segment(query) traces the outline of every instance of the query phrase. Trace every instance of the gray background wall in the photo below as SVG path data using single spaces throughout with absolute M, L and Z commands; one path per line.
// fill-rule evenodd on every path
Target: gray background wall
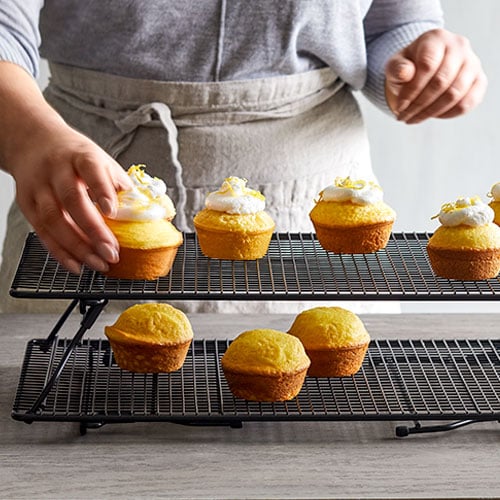
M 451 120 L 435 120 L 415 126 L 408 126 L 400 123 L 376 109 L 360 97 L 371 142 L 373 164 L 385 193 L 385 200 L 394 207 L 398 214 L 395 231 L 432 231 L 438 225 L 430 217 L 438 212 L 441 204 L 461 196 L 479 195 L 486 199 L 486 194 L 494 183 L 500 181 L 500 173 L 497 149 L 499 130 L 497 122 L 500 108 L 500 68 L 498 64 L 498 48 L 500 44 L 500 3 L 496 0 L 441 0 L 448 29 L 467 36 L 481 59 L 489 80 L 488 93 L 482 105 L 467 116 Z M 0 171 L 0 243 L 4 238 L 6 213 L 14 195 L 14 187 L 10 178 Z M 43 64 L 40 83 L 42 87 L 47 79 L 47 70 Z M 427 304 L 427 309 L 436 309 L 437 304 Z M 480 304 L 469 305 L 470 309 L 482 308 Z M 412 305 L 404 307 L 412 311 Z

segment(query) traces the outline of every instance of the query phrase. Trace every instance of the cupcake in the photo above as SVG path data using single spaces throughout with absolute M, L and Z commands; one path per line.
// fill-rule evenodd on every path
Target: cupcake
M 314 226 L 319 243 L 326 250 L 338 253 L 370 253 L 385 248 L 389 239 L 396 216 L 395 211 L 383 202 L 383 190 L 374 182 L 362 180 L 353 180 L 349 177 L 343 178 L 337 177 L 332 185 L 328 186 L 319 194 L 319 198 L 309 215 Z
M 494 223 L 500 226 L 500 183 L 497 183 L 492 186 L 491 191 L 487 194 L 493 199 L 489 204 L 490 208 L 492 208 L 494 212 Z
M 493 223 L 494 211 L 477 196 L 470 198 L 460 198 L 456 202 L 444 204 L 437 216 L 441 224 L 428 241 L 427 250 L 431 265 L 436 275 L 446 278 L 464 280 L 478 280 L 496 277 L 500 270 L 500 227 Z
M 354 375 L 361 367 L 370 342 L 370 337 L 364 325 L 358 316 L 352 312 L 340 307 L 317 307 L 302 312 L 296 317 L 288 333 L 296 337 L 301 341 L 310 360 L 311 364 L 307 374 L 314 377 L 342 377 Z
M 263 257 L 267 252 L 275 225 L 273 220 L 265 211 L 265 197 L 259 192 L 246 187 L 247 180 L 236 177 L 230 177 L 225 179 L 219 190 L 208 194 L 205 203 L 205 208 L 196 214 L 194 218 L 194 224 L 202 253 L 207 257 L 232 260 L 253 260 Z
M 168 274 L 173 264 L 178 248 L 183 242 L 182 234 L 177 230 L 171 222 L 176 212 L 171 199 L 167 196 L 165 183 L 159 178 L 153 178 L 146 173 L 144 165 L 133 165 L 128 169 L 128 174 L 133 183 L 132 190 L 118 192 L 118 209 L 114 218 L 104 217 L 105 222 L 117 239 L 120 246 L 118 263 L 110 265 L 106 276 L 117 278 L 153 280 Z
M 181 368 L 184 362 L 193 337 L 192 327 L 186 315 L 181 311 L 165 303 L 145 303 L 135 305 L 123 311 L 114 324 L 105 328 L 105 333 L 109 340 L 116 362 L 122 369 L 142 373 L 172 372 Z
M 300 341 L 296 338 L 286 333 L 270 329 L 256 329 L 243 332 L 236 339 L 232 341 L 221 360 L 222 368 L 230 389 L 236 397 L 254 401 L 283 401 L 292 399 L 299 393 L 304 381 L 310 362 Z

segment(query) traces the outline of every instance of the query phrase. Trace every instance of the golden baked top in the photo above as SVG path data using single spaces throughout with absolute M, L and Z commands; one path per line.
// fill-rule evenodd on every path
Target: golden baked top
M 110 219 L 105 217 L 104 219 L 107 225 L 116 237 L 120 245 L 127 248 L 142 249 L 146 250 L 155 248 L 180 246 L 183 240 L 182 233 L 177 230 L 172 223 L 164 219 L 153 220 L 149 221 L 121 221 Z
M 123 311 L 116 321 L 112 326 L 105 326 L 105 332 L 107 337 L 115 341 L 163 345 L 168 345 L 181 343 L 185 343 L 193 338 L 193 333 L 191 325 L 186 315 L 181 311 L 166 303 L 146 303 L 134 305 Z
M 339 307 L 316 307 L 302 312 L 297 315 L 289 331 L 290 334 L 298 337 L 306 349 L 315 350 L 353 346 L 369 342 L 370 338 L 368 333 L 360 318 L 352 312 L 346 309 Z
M 429 240 L 429 245 L 435 248 L 439 248 L 454 249 L 458 250 L 463 249 L 474 249 L 483 250 L 500 248 L 500 227 L 493 223 L 477 226 L 468 226 L 464 225 L 452 226 L 439 226 Z
M 283 332 L 271 329 L 254 329 L 242 333 L 232 341 L 221 360 L 223 368 L 230 371 L 258 375 L 272 375 L 282 373 L 295 373 L 309 367 L 310 361 L 306 354 L 302 343 L 295 337 Z
M 195 215 L 194 220 L 195 226 L 205 229 L 218 232 L 229 231 L 234 231 L 257 232 L 266 231 L 274 229 L 275 224 L 270 215 L 263 211 L 247 214 L 233 214 L 207 209 L 203 209 Z
M 396 212 L 383 201 L 362 205 L 353 203 L 349 201 L 335 202 L 337 201 L 318 201 L 311 211 L 310 214 L 311 219 L 320 224 L 333 227 L 339 227 L 363 225 L 382 222 L 394 221 L 396 217 Z

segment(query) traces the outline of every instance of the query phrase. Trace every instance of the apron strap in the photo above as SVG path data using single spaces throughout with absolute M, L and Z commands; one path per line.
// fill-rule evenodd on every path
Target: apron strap
M 170 151 L 170 159 L 175 171 L 175 178 L 178 197 L 176 204 L 177 211 L 176 224 L 181 231 L 189 231 L 185 213 L 185 209 L 187 198 L 187 193 L 183 178 L 183 168 L 178 158 L 178 142 L 177 138 L 178 134 L 177 128 L 172 118 L 170 109 L 165 103 L 157 102 L 142 105 L 134 111 L 123 117 L 114 119 L 113 121 L 121 133 L 109 148 L 109 153 L 113 158 L 117 158 L 121 153 L 127 149 L 133 140 L 136 131 L 139 126 L 143 126 L 153 121 L 158 120 L 167 132 L 167 139 Z

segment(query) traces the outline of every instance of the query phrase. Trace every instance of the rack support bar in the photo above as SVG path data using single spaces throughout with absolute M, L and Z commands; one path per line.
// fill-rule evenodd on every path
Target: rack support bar
M 36 413 L 42 406 L 46 398 L 59 378 L 71 354 L 79 343 L 86 331 L 90 329 L 104 308 L 108 301 L 106 298 L 101 300 L 87 301 L 81 301 L 81 310 L 85 312 L 81 322 L 80 327 L 66 349 L 59 363 L 55 369 L 35 402 L 27 413 L 28 414 Z

